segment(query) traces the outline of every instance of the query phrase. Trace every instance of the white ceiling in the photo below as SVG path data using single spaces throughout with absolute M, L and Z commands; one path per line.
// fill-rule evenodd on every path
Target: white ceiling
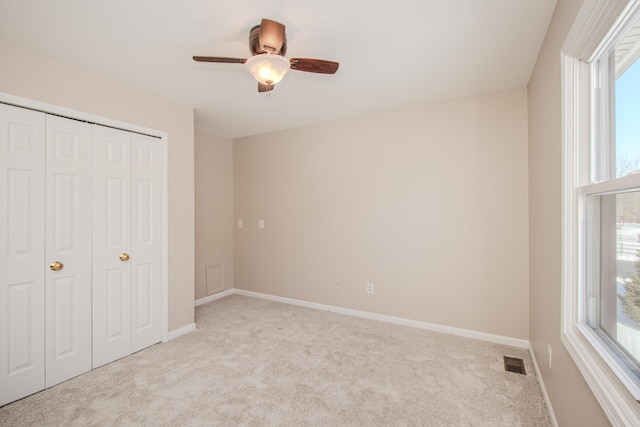
M 523 86 L 527 84 L 557 0 L 231 0 L 0 0 L 0 39 L 138 87 L 195 108 L 196 127 L 229 137 L 238 137 L 400 108 L 420 104 Z M 195 63 L 192 55 L 248 57 L 248 31 L 264 17 L 286 24 L 288 44 L 287 57 L 320 58 L 340 62 L 340 68 L 334 76 L 291 71 L 269 96 L 257 93 L 257 84 L 240 64 Z

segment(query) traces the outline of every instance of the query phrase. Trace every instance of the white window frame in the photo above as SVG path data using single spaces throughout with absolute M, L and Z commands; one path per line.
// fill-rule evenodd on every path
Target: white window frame
M 640 187 L 640 173 L 612 180 L 592 183 L 590 170 L 596 170 L 596 175 L 603 164 L 590 164 L 589 153 L 593 134 L 608 132 L 608 123 L 600 127 L 601 120 L 608 120 L 607 111 L 600 113 L 598 123 L 591 123 L 592 108 L 599 105 L 596 97 L 592 97 L 592 61 L 600 57 L 610 41 L 618 35 L 629 18 L 640 12 L 640 0 L 585 0 L 564 44 L 561 56 L 563 131 L 563 158 L 562 269 L 562 312 L 561 339 L 612 424 L 621 426 L 640 425 L 640 388 L 619 361 L 618 357 L 596 332 L 587 324 L 588 304 L 596 304 L 588 293 L 588 281 L 590 276 L 598 273 L 598 267 L 589 262 L 591 271 L 587 271 L 588 248 L 587 239 L 598 234 L 587 232 L 589 214 L 586 198 L 588 194 L 601 193 L 627 188 Z

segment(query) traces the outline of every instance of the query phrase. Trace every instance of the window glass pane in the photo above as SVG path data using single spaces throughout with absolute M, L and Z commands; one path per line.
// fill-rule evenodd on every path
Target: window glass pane
M 612 195 L 600 196 L 600 327 L 619 347 L 620 352 L 627 356 L 632 365 L 640 366 L 640 190 Z
M 615 89 L 615 143 L 616 177 L 625 176 L 640 170 L 640 62 L 638 58 L 640 54 L 640 21 L 637 21 L 615 47 L 615 72 L 616 76 Z

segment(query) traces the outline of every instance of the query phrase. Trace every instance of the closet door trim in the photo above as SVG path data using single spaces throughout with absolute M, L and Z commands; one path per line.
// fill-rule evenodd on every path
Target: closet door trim
M 162 167 L 162 241 L 162 301 L 161 305 L 162 343 L 169 340 L 168 328 L 168 204 L 167 190 L 168 186 L 168 171 L 167 148 L 168 134 L 163 131 L 149 128 L 63 107 L 5 93 L 0 92 L 0 103 L 6 104 L 72 119 L 137 133 L 157 138 L 161 145 Z

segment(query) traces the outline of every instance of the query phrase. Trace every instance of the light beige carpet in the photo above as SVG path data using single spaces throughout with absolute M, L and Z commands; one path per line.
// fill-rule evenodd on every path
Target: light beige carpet
M 196 308 L 197 331 L 163 344 L 157 345 L 39 393 L 0 408 L 0 426 L 106 425 L 185 426 L 191 425 L 248 426 L 544 426 L 551 425 L 527 351 L 520 349 L 406 327 L 234 295 Z M 524 358 L 527 376 L 504 371 L 503 355 Z

